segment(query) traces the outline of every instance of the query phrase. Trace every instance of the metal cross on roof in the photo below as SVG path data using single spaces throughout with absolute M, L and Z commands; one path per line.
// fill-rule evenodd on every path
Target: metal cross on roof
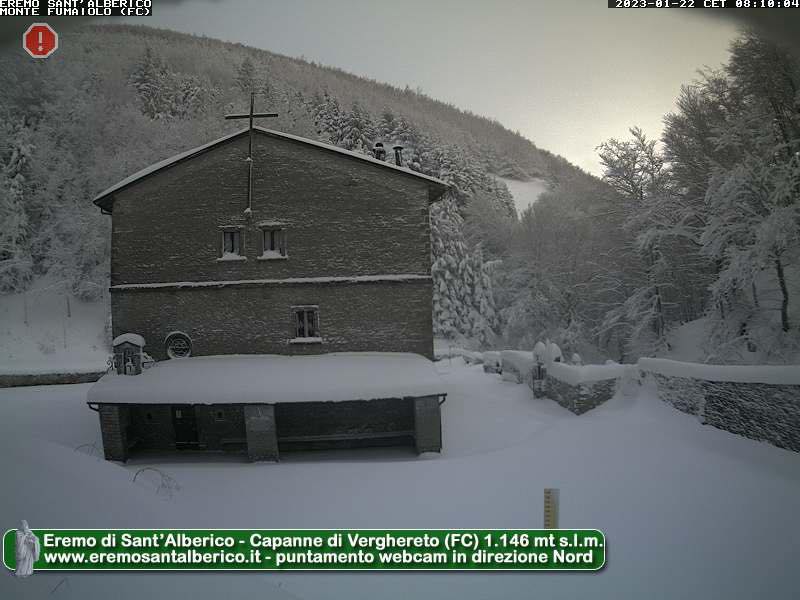
M 253 163 L 252 158 L 253 133 L 254 127 L 254 119 L 259 118 L 271 118 L 278 117 L 278 113 L 254 113 L 254 106 L 255 92 L 251 91 L 250 96 L 250 106 L 249 113 L 243 114 L 228 114 L 223 117 L 227 120 L 249 118 L 249 137 L 247 163 L 248 161 L 248 202 L 246 214 L 250 216 L 252 208 L 252 183 L 253 179 L 252 172 L 252 167 Z

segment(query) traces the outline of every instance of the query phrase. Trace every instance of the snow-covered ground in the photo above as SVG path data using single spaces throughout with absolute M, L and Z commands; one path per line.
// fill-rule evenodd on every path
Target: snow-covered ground
M 672 329 L 668 334 L 670 349 L 657 353 L 657 357 L 686 362 L 720 362 L 719 346 L 714 343 L 712 324 L 706 316 L 680 325 Z M 763 344 L 764 339 L 778 341 L 770 335 L 777 335 L 777 329 L 767 330 L 767 335 L 762 323 L 760 332 L 756 331 L 755 338 L 762 343 L 755 352 L 748 351 L 745 341 L 739 341 L 736 353 L 728 353 L 723 362 L 730 364 L 757 365 L 776 364 L 800 365 L 800 348 L 788 346 L 781 348 L 780 353 L 770 344 Z M 800 312 L 796 315 L 790 310 L 790 323 L 800 319 Z M 800 295 L 800 286 L 797 291 Z
M 517 212 L 521 214 L 528 206 L 534 203 L 543 192 L 547 191 L 548 187 L 546 180 L 536 178 L 526 181 L 522 181 L 506 178 L 497 178 L 504 183 L 505 183 L 513 197 Z
M 703 348 L 709 337 L 710 333 L 710 326 L 706 318 L 701 318 L 681 325 L 675 328 L 669 333 L 668 338 L 670 346 L 670 351 L 663 353 L 664 357 L 674 360 L 689 362 L 704 362 L 705 354 Z
M 607 566 L 599 573 L 429 573 L 102 574 L 38 573 L 26 581 L 0 575 L 0 598 L 199 598 L 276 598 L 280 599 L 367 598 L 677 598 L 796 598 L 798 584 L 794 556 L 800 524 L 800 455 L 708 427 L 656 400 L 650 390 L 641 387 L 579 417 L 550 401 L 533 399 L 527 386 L 512 384 L 455 358 L 436 363 L 449 398 L 443 406 L 443 455 L 418 457 L 403 449 L 286 454 L 279 464 L 251 464 L 233 460 L 202 461 L 174 458 L 158 463 L 135 461 L 123 466 L 98 459 L 87 444 L 101 445 L 97 416 L 84 405 L 88 385 L 0 389 L 0 456 L 5 460 L 0 510 L 4 530 L 27 518 L 32 527 L 448 528 L 541 528 L 544 487 L 561 488 L 560 526 L 604 529 L 610 546 Z M 181 487 L 159 492 L 152 473 L 135 484 L 130 480 L 139 468 L 154 464 Z
M 106 302 L 82 302 L 64 291 L 64 285 L 47 278 L 38 280 L 27 292 L 18 294 L 0 295 L 0 374 L 15 374 L 89 372 L 104 371 L 110 351 L 105 327 L 107 319 Z

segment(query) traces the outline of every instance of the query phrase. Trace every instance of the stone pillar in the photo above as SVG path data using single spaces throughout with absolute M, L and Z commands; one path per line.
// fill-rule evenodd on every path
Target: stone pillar
M 127 427 L 129 420 L 129 407 L 120 405 L 101 404 L 98 409 L 101 429 L 104 454 L 105 460 L 120 461 L 125 462 L 128 457 Z
M 244 409 L 244 416 L 248 456 L 251 461 L 278 461 L 279 457 L 278 450 L 274 405 L 262 404 L 245 404 Z
M 428 396 L 422 397 L 414 398 L 415 442 L 417 453 L 430 452 L 440 452 L 442 447 L 441 434 L 441 413 L 438 396 Z

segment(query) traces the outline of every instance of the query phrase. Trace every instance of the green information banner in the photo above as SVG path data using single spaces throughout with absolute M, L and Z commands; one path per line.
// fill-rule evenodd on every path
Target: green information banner
M 33 570 L 95 570 L 99 571 L 122 570 L 402 570 L 541 570 L 556 571 L 571 570 L 592 571 L 601 569 L 605 563 L 605 536 L 601 531 L 592 529 L 570 530 L 291 530 L 283 529 L 261 530 L 153 530 L 37 529 L 32 531 L 39 543 L 39 558 L 30 557 L 31 542 L 22 548 L 33 562 Z M 16 569 L 17 530 L 7 530 L 3 540 L 3 562 L 8 569 Z

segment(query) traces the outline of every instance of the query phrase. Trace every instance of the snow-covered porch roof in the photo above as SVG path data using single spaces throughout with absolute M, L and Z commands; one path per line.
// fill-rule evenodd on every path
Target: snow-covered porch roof
M 332 353 L 321 355 L 297 356 L 269 355 L 241 355 L 196 357 L 163 361 L 135 376 L 106 374 L 92 386 L 87 395 L 89 404 L 115 403 L 136 404 L 191 404 L 325 402 L 439 395 L 445 395 L 445 387 L 432 362 L 423 356 L 409 353 Z

